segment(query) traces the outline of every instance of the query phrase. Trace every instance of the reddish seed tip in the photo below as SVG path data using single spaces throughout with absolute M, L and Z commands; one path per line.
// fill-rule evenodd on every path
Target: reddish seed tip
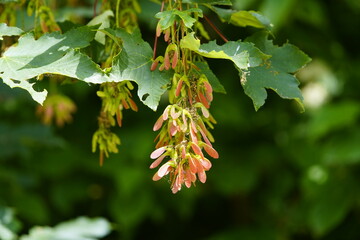
M 203 94 L 204 93 L 199 92 L 198 94 L 200 102 L 207 108 L 211 107 L 210 106 L 208 101 Z
M 170 28 L 169 28 L 165 30 L 164 38 L 165 42 L 168 42 L 170 38 Z
M 166 148 L 166 146 L 162 147 L 161 147 L 153 151 L 150 156 L 151 159 L 155 159 L 157 158 L 165 152 Z
M 163 155 L 162 155 L 158 158 L 150 165 L 150 169 L 156 168 L 163 160 L 166 156 L 164 153 Z
M 157 181 L 161 179 L 162 178 L 158 176 L 158 172 L 156 172 L 153 177 L 152 179 L 153 181 Z
M 177 49 L 174 53 L 172 60 L 172 69 L 175 69 L 178 61 L 178 52 Z
M 159 37 L 160 36 L 162 31 L 161 28 L 160 24 L 157 24 L 156 33 L 156 37 Z
M 176 97 L 180 97 L 178 96 L 180 95 L 183 83 L 183 79 L 180 79 L 177 86 L 175 94 Z
M 218 153 L 215 149 L 210 146 L 206 144 L 204 146 L 205 151 L 212 157 L 216 159 L 219 158 L 219 154 Z
M 202 152 L 200 148 L 197 144 L 194 143 L 193 142 L 191 146 L 195 154 L 200 155 L 198 156 L 204 157 Z
M 136 112 L 138 111 L 138 108 L 135 102 L 130 98 L 129 97 L 129 101 L 131 109 Z
M 212 166 L 211 162 L 207 159 L 200 159 L 200 161 L 205 170 L 209 170 Z
M 169 70 L 170 68 L 170 61 L 168 52 L 166 52 L 164 58 L 164 66 L 166 70 Z
M 206 175 L 205 171 L 200 172 L 198 174 L 199 180 L 203 183 L 207 182 L 206 181 Z
M 164 117 L 160 116 L 154 125 L 153 130 L 153 131 L 157 131 L 158 130 L 162 127 L 163 122 L 163 118 Z
M 121 102 L 125 109 L 129 109 L 130 107 L 126 101 L 127 100 L 122 99 Z
M 197 167 L 195 163 L 196 160 L 194 158 L 190 157 L 189 160 L 189 164 L 190 170 L 192 173 L 196 173 L 197 171 Z
M 154 61 L 152 64 L 150 69 L 151 71 L 155 71 L 156 70 L 158 65 L 158 61 Z
M 118 109 L 116 113 L 116 119 L 119 127 L 123 126 L 122 125 L 122 115 L 120 110 Z

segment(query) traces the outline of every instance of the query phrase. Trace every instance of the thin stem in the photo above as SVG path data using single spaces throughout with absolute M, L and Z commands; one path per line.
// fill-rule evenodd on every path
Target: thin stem
M 121 0 L 117 0 L 116 7 L 116 27 L 119 27 L 119 16 L 120 6 Z
M 39 2 L 39 0 L 36 0 L 35 7 L 36 8 L 35 11 L 34 27 L 34 36 L 37 37 L 36 30 L 38 22 L 38 18 L 37 20 L 38 16 Z
M 94 17 L 98 14 L 96 13 L 98 0 L 96 0 L 94 1 L 93 12 L 93 17 Z
M 204 17 L 204 18 L 208 23 L 221 38 L 226 42 L 228 42 L 228 40 L 221 32 L 211 21 L 205 14 Z

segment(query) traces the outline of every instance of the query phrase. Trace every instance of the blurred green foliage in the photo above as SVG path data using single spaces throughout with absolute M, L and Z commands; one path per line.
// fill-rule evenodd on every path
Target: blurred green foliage
M 97 126 L 96 116 L 100 108 L 100 101 L 96 95 L 97 88 L 80 82 L 62 85 L 59 90 L 72 98 L 78 107 L 72 123 L 61 128 L 42 126 L 35 114 L 36 105 L 26 93 L 0 84 L 0 205 L 15 208 L 25 234 L 33 225 L 52 225 L 81 215 L 105 217 L 113 223 L 115 230 L 107 239 L 244 239 L 248 240 L 269 239 L 280 240 L 285 239 L 360 240 L 360 126 L 359 122 L 360 54 L 358 45 L 360 41 L 359 0 L 338 1 L 334 0 L 235 0 L 233 5 L 239 9 L 261 10 L 274 24 L 275 43 L 282 44 L 288 40 L 313 58 L 313 62 L 299 73 L 306 104 L 306 113 L 300 113 L 295 103 L 276 98 L 274 93 L 268 92 L 268 104 L 257 112 L 253 110 L 252 102 L 242 91 L 238 75 L 230 63 L 223 61 L 210 62 L 211 67 L 226 89 L 227 94 L 217 94 L 212 105 L 212 113 L 218 122 L 214 134 L 220 158 L 214 161 L 206 184 L 198 184 L 196 188 L 185 189 L 175 195 L 171 194 L 166 181 L 154 182 L 150 180 L 154 172 L 148 168 L 151 162 L 149 156 L 154 146 L 153 140 L 156 135 L 151 129 L 159 114 L 152 111 L 137 101 L 140 110 L 136 113 L 129 111 L 125 112 L 123 127 L 116 130 L 122 140 L 119 154 L 110 156 L 101 169 L 98 165 L 98 156 L 91 153 L 91 137 Z M 144 39 L 152 43 L 156 21 L 152 17 L 159 7 L 146 0 L 140 1 L 143 9 L 140 25 Z M 56 18 L 62 20 L 67 16 L 78 19 L 91 17 L 92 1 L 75 1 L 79 8 L 74 13 L 72 8 L 59 8 Z M 222 24 L 209 12 L 210 17 L 230 40 L 243 39 L 254 31 L 250 28 L 237 28 Z M 167 105 L 165 97 L 159 108 L 160 112 Z M 216 33 L 208 28 L 209 33 L 216 37 Z

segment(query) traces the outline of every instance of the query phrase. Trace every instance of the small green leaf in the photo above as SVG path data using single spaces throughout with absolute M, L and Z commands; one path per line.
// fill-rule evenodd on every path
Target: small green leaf
M 195 4 L 199 4 L 214 5 L 222 5 L 231 6 L 232 4 L 231 0 L 183 0 L 183 3 Z
M 236 66 L 240 69 L 246 69 L 249 67 L 254 67 L 260 65 L 268 56 L 264 54 L 256 48 L 253 44 L 248 42 L 235 41 L 230 41 L 220 46 L 214 41 L 201 45 L 199 40 L 194 37 L 194 33 L 190 33 L 181 40 L 180 44 L 181 48 L 186 48 L 191 50 L 205 57 L 212 58 L 224 59 L 228 59 L 234 62 Z
M 142 39 L 139 29 L 135 30 L 132 34 L 127 33 L 125 30 L 121 29 L 114 30 L 110 29 L 105 29 L 111 34 L 122 39 L 122 50 L 114 59 L 109 81 L 119 82 L 125 80 L 135 81 L 138 85 L 138 96 L 143 103 L 155 111 L 162 95 L 166 90 L 166 85 L 170 82 L 171 76 L 170 71 L 160 72 L 159 70 L 151 71 L 152 57 L 153 54 L 152 49 L 149 44 Z
M 23 32 L 24 31 L 19 28 L 15 27 L 10 27 L 6 25 L 8 24 L 4 23 L 0 23 L 0 40 L 3 40 L 2 36 L 17 36 L 22 34 Z
M 164 30 L 168 28 L 173 25 L 176 20 L 176 16 L 177 17 L 174 13 L 174 10 L 171 10 L 167 11 L 159 12 L 154 16 L 159 19 L 159 23 L 161 27 L 162 30 Z
M 255 109 L 257 110 L 264 104 L 267 97 L 266 89 L 272 89 L 281 97 L 287 99 L 293 99 L 297 101 L 303 110 L 303 98 L 300 90 L 298 86 L 299 83 L 295 76 L 292 74 L 312 60 L 304 53 L 296 47 L 287 43 L 280 47 L 273 44 L 271 40 L 268 40 L 268 34 L 264 32 L 260 32 L 246 40 L 253 42 L 263 53 L 271 55 L 271 58 L 266 62 L 260 66 L 249 68 L 249 71 L 241 73 L 241 83 L 246 93 L 253 101 Z
M 257 28 L 264 28 L 270 30 L 272 27 L 272 25 L 268 19 L 264 16 L 257 12 L 253 11 L 238 11 L 230 9 L 225 9 L 217 7 L 211 6 L 210 9 L 214 11 L 220 18 L 222 21 L 227 22 L 236 26 L 244 27 L 249 26 Z
M 205 74 L 205 75 L 209 81 L 212 87 L 214 92 L 222 93 L 226 94 L 226 91 L 222 84 L 221 84 L 219 80 L 209 67 L 207 63 L 205 62 L 195 62 L 195 65 L 200 69 L 201 73 Z
M 174 9 L 157 13 L 155 17 L 159 19 L 159 23 L 161 27 L 162 31 L 168 28 L 173 25 L 174 25 L 175 21 L 179 21 L 181 19 L 187 28 L 191 28 L 196 21 L 196 19 L 192 17 L 191 16 L 192 13 L 197 13 L 200 17 L 204 16 L 202 14 L 202 10 L 198 8 L 192 8 L 187 10 L 181 11 Z

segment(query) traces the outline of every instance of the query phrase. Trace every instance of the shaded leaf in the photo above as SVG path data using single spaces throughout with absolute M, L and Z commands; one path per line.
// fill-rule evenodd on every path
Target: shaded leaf
M 127 33 L 125 30 L 121 29 L 114 30 L 110 29 L 105 29 L 111 34 L 122 39 L 122 51 L 114 58 L 109 80 L 119 82 L 125 80 L 135 81 L 138 85 L 138 96 L 143 103 L 155 111 L 162 95 L 166 90 L 166 85 L 170 82 L 171 76 L 169 71 L 161 72 L 157 70 L 153 71 L 150 70 L 152 62 L 152 56 L 153 54 L 152 49 L 149 44 L 142 39 L 139 29 L 135 30 L 132 34 Z
M 19 28 L 15 27 L 10 27 L 6 25 L 8 24 L 4 23 L 0 23 L 0 40 L 3 40 L 2 36 L 17 36 L 22 34 L 23 32 L 24 31 Z
M 298 86 L 299 82 L 293 74 L 295 72 L 306 64 L 311 60 L 308 56 L 296 47 L 287 43 L 280 47 L 273 44 L 271 40 L 268 40 L 268 34 L 264 32 L 260 32 L 246 40 L 253 42 L 263 53 L 271 55 L 271 58 L 263 64 L 259 66 L 249 68 L 249 71 L 244 72 L 240 75 L 241 79 L 241 83 L 246 93 L 253 101 L 255 109 L 257 110 L 264 104 L 267 97 L 266 89 L 271 89 L 277 93 L 281 97 L 287 99 L 293 99 L 297 101 L 303 110 L 303 98 L 300 90 Z
M 272 26 L 271 22 L 264 16 L 257 12 L 253 11 L 243 11 L 245 10 L 238 11 L 231 9 L 225 9 L 217 7 L 211 6 L 210 9 L 214 11 L 220 18 L 223 22 L 227 22 L 236 26 L 244 27 L 249 26 L 257 28 L 264 28 L 269 30 L 273 27 Z

